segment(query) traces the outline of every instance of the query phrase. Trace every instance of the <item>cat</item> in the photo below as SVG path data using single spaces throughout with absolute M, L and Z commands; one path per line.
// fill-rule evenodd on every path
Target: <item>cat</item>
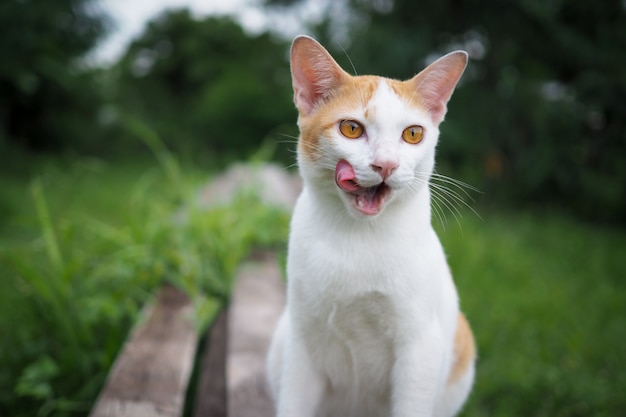
M 297 158 L 304 187 L 294 209 L 288 247 L 287 272 L 287 305 L 274 332 L 267 359 L 268 380 L 278 417 L 443 417 L 456 415 L 468 396 L 474 380 L 475 346 L 470 326 L 459 310 L 457 293 L 441 245 L 431 225 L 429 180 L 433 171 L 438 128 L 446 113 L 447 103 L 466 66 L 468 54 L 458 50 L 441 58 L 406 82 L 375 76 L 353 76 L 344 71 L 318 41 L 301 35 L 292 43 L 290 60 L 299 131 Z

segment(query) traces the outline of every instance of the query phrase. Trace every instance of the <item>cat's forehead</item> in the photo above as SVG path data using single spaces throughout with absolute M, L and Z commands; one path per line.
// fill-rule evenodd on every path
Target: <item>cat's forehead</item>
M 409 83 L 376 76 L 363 76 L 361 77 L 353 77 L 352 82 L 341 93 L 337 104 L 346 110 L 361 113 L 366 122 L 404 118 L 421 114 L 425 114 L 426 110 L 421 104 L 415 91 Z
M 407 88 L 405 83 L 384 78 L 379 79 L 378 87 L 367 105 L 368 114 L 366 115 L 368 121 L 381 120 L 387 120 L 391 121 L 395 119 L 399 122 L 409 122 L 419 115 L 427 114 L 418 101 L 414 90 Z

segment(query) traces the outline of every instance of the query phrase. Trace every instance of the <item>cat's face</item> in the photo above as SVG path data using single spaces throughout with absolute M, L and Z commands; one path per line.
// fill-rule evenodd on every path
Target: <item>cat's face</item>
M 296 105 L 299 111 L 298 123 L 301 131 L 298 148 L 298 159 L 302 175 L 309 186 L 314 187 L 340 199 L 348 212 L 356 217 L 374 217 L 380 214 L 388 204 L 420 191 L 427 183 L 434 166 L 434 155 L 439 133 L 438 126 L 445 114 L 446 104 L 465 66 L 467 56 L 463 53 L 451 54 L 436 62 L 412 79 L 404 82 L 373 76 L 351 76 L 343 71 L 320 45 L 310 38 L 298 37 L 292 48 L 292 71 Z
M 305 178 L 337 195 L 345 204 L 349 212 L 359 216 L 374 216 L 380 214 L 390 201 L 408 193 L 415 192 L 426 183 L 433 167 L 435 146 L 438 138 L 438 129 L 427 112 L 414 100 L 412 88 L 404 83 L 377 77 L 352 77 L 348 83 L 339 88 L 334 97 L 309 116 L 300 118 L 301 136 L 299 146 L 299 163 Z

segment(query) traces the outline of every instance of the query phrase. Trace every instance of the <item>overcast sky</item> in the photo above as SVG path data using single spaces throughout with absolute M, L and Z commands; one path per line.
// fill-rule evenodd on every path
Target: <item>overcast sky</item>
M 269 16 L 260 8 L 258 0 L 112 0 L 98 0 L 100 7 L 111 16 L 114 26 L 108 35 L 93 54 L 94 61 L 99 64 L 106 64 L 114 62 L 123 52 L 130 41 L 141 33 L 146 22 L 166 9 L 188 7 L 194 15 L 200 16 L 213 15 L 233 15 L 248 31 L 255 32 L 261 31 L 269 27 L 278 28 L 287 36 L 292 36 L 304 30 L 301 23 L 303 19 L 314 19 L 320 15 L 323 1 L 311 0 L 290 19 L 280 19 L 280 16 Z M 275 23 L 277 19 L 281 20 L 280 24 Z

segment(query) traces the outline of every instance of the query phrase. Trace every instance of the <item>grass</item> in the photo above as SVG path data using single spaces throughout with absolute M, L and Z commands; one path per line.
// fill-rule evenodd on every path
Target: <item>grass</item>
M 35 180 L 22 179 L 22 187 L 17 187 L 19 179 L 14 177 L 10 187 L 3 187 L 6 216 L 2 227 L 0 269 L 3 278 L 0 284 L 0 329 L 5 336 L 0 343 L 0 382 L 4 388 L 0 395 L 0 409 L 3 415 L 51 415 L 57 413 L 85 412 L 89 408 L 88 399 L 96 393 L 104 378 L 106 366 L 111 363 L 142 300 L 148 296 L 150 287 L 156 282 L 139 281 L 133 274 L 132 264 L 122 259 L 130 256 L 132 248 L 122 249 L 112 240 L 103 236 L 103 229 L 122 230 L 131 217 L 124 214 L 130 212 L 129 200 L 112 197 L 131 194 L 131 188 L 126 184 L 126 193 L 119 193 L 124 187 L 118 172 L 99 163 L 81 161 L 62 165 L 46 164 Z M 130 169 L 126 173 L 127 180 L 135 173 Z
M 461 220 L 461 228 L 449 226 L 440 232 L 461 295 L 462 307 L 472 323 L 480 355 L 475 388 L 464 416 L 618 416 L 626 407 L 626 351 L 622 345 L 626 337 L 626 308 L 623 279 L 626 268 L 626 236 L 623 231 L 586 225 L 554 213 L 515 213 L 481 212 L 484 222 L 470 214 Z
M 206 180 L 206 173 L 186 168 L 153 142 L 160 163 L 137 161 L 115 164 L 93 159 L 37 161 L 33 169 L 0 177 L 0 333 L 0 416 L 86 415 L 110 365 L 143 303 L 163 281 L 173 282 L 191 294 L 198 309 L 198 327 L 205 326 L 218 304 L 229 295 L 232 273 L 249 248 L 257 244 L 272 245 L 286 238 L 286 215 L 263 206 L 250 194 L 242 194 L 230 205 L 201 211 L 192 201 L 196 188 Z M 484 221 L 465 209 L 463 218 L 438 227 L 461 296 L 462 306 L 473 326 L 480 354 L 475 388 L 463 416 L 619 416 L 626 407 L 626 355 L 622 345 L 626 335 L 626 306 L 623 289 L 626 266 L 626 235 L 623 231 L 587 225 L 553 212 L 505 212 L 477 208 Z
M 229 296 L 231 279 L 237 266 L 253 245 L 274 245 L 287 235 L 287 214 L 261 205 L 254 194 L 242 192 L 229 204 L 208 209 L 196 205 L 196 188 L 207 180 L 192 170 L 183 169 L 174 157 L 156 148 L 160 163 L 108 164 L 104 162 L 79 160 L 63 164 L 45 163 L 32 180 L 3 177 L 6 186 L 1 196 L 6 216 L 0 230 L 0 330 L 0 415 L 23 416 L 47 416 L 86 415 L 102 385 L 107 372 L 140 309 L 162 282 L 169 281 L 184 289 L 194 300 L 198 328 L 202 331 L 218 308 Z

